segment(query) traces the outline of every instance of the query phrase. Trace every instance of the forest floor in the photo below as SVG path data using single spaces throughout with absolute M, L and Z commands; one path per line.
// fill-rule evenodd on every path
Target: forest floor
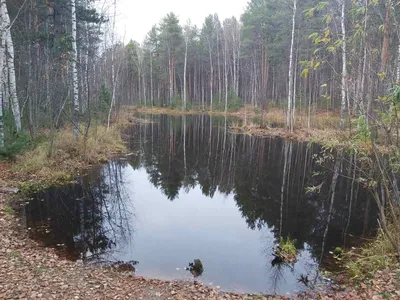
M 216 288 L 210 288 L 194 282 L 156 280 L 121 274 L 104 268 L 86 266 L 59 257 L 55 249 L 47 248 L 29 238 L 27 233 L 10 202 L 14 192 L 27 184 L 50 179 L 55 176 L 75 175 L 84 169 L 102 161 L 109 159 L 124 150 L 115 131 L 104 132 L 99 127 L 101 139 L 90 137 L 88 143 L 94 150 L 90 152 L 82 151 L 68 133 L 62 132 L 56 139 L 54 150 L 58 157 L 47 160 L 45 150 L 49 145 L 47 140 L 26 154 L 15 158 L 14 162 L 0 162 L 0 227 L 2 232 L 0 236 L 0 299 L 161 299 L 286 299 L 286 297 L 277 296 L 243 295 L 222 292 Z M 290 298 L 304 299 L 400 299 L 400 265 L 394 264 L 390 268 L 376 272 L 372 279 L 358 283 L 332 284 L 320 289 L 293 296 Z M 133 117 L 123 118 L 123 123 L 134 123 L 138 121 Z

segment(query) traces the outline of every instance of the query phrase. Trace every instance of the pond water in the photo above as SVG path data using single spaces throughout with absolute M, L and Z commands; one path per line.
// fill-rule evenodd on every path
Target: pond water
M 336 247 L 351 246 L 371 234 L 375 227 L 376 211 L 369 195 L 353 178 L 352 162 L 344 159 L 334 199 L 331 205 L 330 187 L 333 175 L 329 168 L 323 168 L 315 162 L 322 153 L 320 146 L 276 138 L 254 137 L 229 133 L 229 119 L 205 116 L 146 116 L 153 122 L 133 126 L 122 132 L 132 153 L 128 156 L 91 170 L 89 174 L 78 179 L 76 183 L 46 190 L 35 195 L 23 208 L 23 216 L 32 238 L 42 241 L 45 245 L 55 247 L 70 259 L 102 264 L 119 261 L 136 263 L 136 275 L 164 279 L 193 279 L 192 274 L 184 269 L 195 259 L 201 259 L 205 271 L 197 279 L 208 285 L 218 286 L 225 291 L 248 293 L 286 294 L 308 289 L 299 279 L 307 277 L 312 285 L 321 281 L 320 268 L 332 268 L 330 252 Z M 298 252 L 297 262 L 293 264 L 280 264 L 274 261 L 273 250 L 280 236 L 293 238 Z M 306 188 L 319 186 L 319 192 Z

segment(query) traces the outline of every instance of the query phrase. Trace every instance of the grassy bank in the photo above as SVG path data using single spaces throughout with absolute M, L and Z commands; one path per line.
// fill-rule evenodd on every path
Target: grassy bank
M 171 107 L 125 107 L 124 110 L 132 113 L 155 114 L 182 115 L 203 114 L 236 117 L 245 121 L 243 125 L 245 127 L 256 127 L 253 125 L 259 125 L 264 127 L 273 124 L 281 126 L 285 124 L 286 113 L 283 109 L 275 108 L 269 108 L 265 110 L 261 110 L 250 105 L 246 105 L 234 110 L 227 111 L 221 110 L 213 110 L 197 108 L 191 108 L 187 110 L 182 110 L 181 108 Z M 313 128 L 315 129 L 324 130 L 328 128 L 334 129 L 338 129 L 339 119 L 339 115 L 336 113 L 328 111 L 320 111 L 309 120 L 307 114 L 302 112 L 296 112 L 296 120 L 295 129 Z
M 377 272 L 390 268 L 394 270 L 399 268 L 398 259 L 396 256 L 396 252 L 392 245 L 386 236 L 380 233 L 374 240 L 357 249 L 351 249 L 344 254 L 344 261 L 345 271 L 350 279 L 356 282 L 370 279 L 374 277 Z M 400 276 L 400 273 L 395 275 Z
M 0 180 L 0 186 L 15 186 L 20 187 L 24 185 L 42 182 L 46 182 L 49 184 L 70 180 L 74 175 L 79 175 L 80 171 L 91 166 L 107 161 L 108 159 L 125 151 L 125 146 L 121 138 L 119 126 L 113 126 L 108 129 L 103 125 L 91 128 L 88 132 L 87 138 L 81 135 L 77 138 L 73 136 L 71 128 L 64 128 L 56 131 L 53 136 L 50 132 L 44 132 L 40 134 L 40 138 L 31 141 L 31 145 L 26 145 L 27 150 L 22 150 L 20 154 L 15 156 L 12 163 L 3 160 L 1 163 L 4 176 Z
M 236 133 L 260 136 L 279 136 L 285 138 L 303 141 L 313 141 L 323 144 L 328 143 L 345 143 L 354 132 L 349 129 L 344 131 L 339 128 L 339 114 L 327 111 L 320 111 L 309 120 L 306 113 L 298 112 L 296 116 L 295 130 L 291 133 L 284 128 L 286 113 L 283 109 L 273 108 L 265 110 L 254 109 L 252 106 L 248 105 L 235 111 L 215 111 L 196 109 L 192 109 L 185 111 L 178 108 L 168 107 L 128 107 L 124 108 L 124 114 L 129 113 L 130 115 L 137 114 L 156 114 L 179 115 L 187 115 L 204 114 L 220 116 L 225 116 L 238 118 L 238 122 L 234 122 L 230 125 L 230 129 Z

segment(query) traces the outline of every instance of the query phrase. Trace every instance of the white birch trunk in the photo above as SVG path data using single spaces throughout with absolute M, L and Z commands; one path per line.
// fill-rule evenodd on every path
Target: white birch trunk
M 84 73 L 82 77 L 82 91 L 83 95 L 82 100 L 82 113 L 85 113 L 87 108 L 88 108 L 89 102 L 89 77 L 88 73 L 89 63 L 89 52 L 90 42 L 89 38 L 88 25 L 86 21 L 84 23 L 84 28 L 85 32 L 84 32 L 86 44 L 86 46 L 83 52 L 83 64 L 84 62 L 83 71 Z M 87 0 L 85 0 L 81 2 L 85 9 L 88 9 L 88 4 Z
M 211 41 L 209 41 L 209 49 L 210 67 L 210 109 L 212 112 L 213 108 L 213 74 L 214 76 L 213 69 L 212 52 Z
M 19 104 L 17 95 L 16 84 L 15 70 L 14 61 L 14 49 L 10 26 L 11 26 L 6 3 L 6 0 L 1 0 L 2 12 L 2 21 L 5 27 L 5 40 L 7 52 L 6 55 L 6 59 L 8 71 L 8 85 L 10 93 L 12 112 L 13 110 L 14 119 L 17 132 L 18 131 L 22 130 L 21 119 Z
M 77 58 L 78 58 L 77 51 L 77 40 L 76 42 L 77 34 L 77 30 L 76 9 L 75 0 L 71 0 L 71 4 L 72 36 L 72 60 L 71 65 L 72 73 L 73 93 L 74 115 L 73 121 L 74 119 L 73 133 L 76 138 L 79 134 L 79 112 L 80 114 L 79 105 L 79 94 L 78 81 Z
M 116 81 L 115 76 L 115 68 L 114 53 L 115 49 L 114 42 L 115 27 L 116 11 L 116 1 L 114 1 L 113 5 L 114 5 L 113 26 L 112 25 L 111 40 L 111 66 L 112 86 L 112 97 L 108 114 L 107 123 L 107 130 L 109 129 L 111 121 L 111 117 L 113 108 L 115 104 Z M 139 85 L 139 90 L 140 88 L 140 83 Z
M 227 38 L 225 35 L 224 48 L 224 68 L 225 86 L 225 113 L 227 112 L 228 100 L 228 64 L 227 60 L 228 52 L 228 43 Z
M 219 104 L 221 102 L 222 94 L 222 84 L 221 73 L 220 56 L 220 44 L 219 31 L 219 27 L 217 30 L 217 55 L 218 73 L 218 100 Z
M 150 52 L 150 90 L 151 88 L 150 94 L 151 106 L 153 106 L 154 102 L 154 96 L 153 79 L 153 54 L 151 49 Z
M 366 36 L 364 38 L 364 51 L 363 60 L 362 75 L 361 79 L 360 96 L 360 101 L 359 103 L 361 112 L 363 115 L 367 115 L 367 113 L 365 110 L 364 100 L 365 90 L 365 78 L 367 63 L 367 49 Z M 364 31 L 366 35 L 368 17 L 368 0 L 366 0 L 365 3 L 365 18 Z
M 292 112 L 293 92 L 294 88 L 293 86 L 294 82 L 293 75 L 294 64 L 293 61 L 294 43 L 296 14 L 297 8 L 297 0 L 294 0 L 293 5 L 292 31 L 291 40 L 290 56 L 289 63 L 289 84 L 288 101 L 287 118 L 286 122 L 287 127 L 291 133 L 293 130 L 293 116 Z
M 346 46 L 346 38 L 345 17 L 345 5 L 346 1 L 345 0 L 341 0 L 342 10 L 341 15 L 341 19 L 342 41 L 342 81 L 341 92 L 342 96 L 341 103 L 340 126 L 343 127 L 344 125 L 345 114 L 346 108 L 346 89 L 347 67 Z
M 298 57 L 299 57 L 298 53 L 296 55 L 294 70 L 293 89 L 293 95 L 292 116 L 292 127 L 294 127 L 295 123 L 296 104 L 296 99 L 297 85 L 297 75 Z M 297 44 L 297 51 L 298 51 L 299 47 Z M 299 33 L 298 34 L 299 36 Z
M 239 28 L 238 29 L 238 36 L 237 53 L 237 67 L 236 84 L 236 96 L 239 96 L 239 87 L 240 69 L 240 58 L 241 42 L 241 38 L 240 31 L 241 33 L 240 23 L 238 23 Z
M 187 104 L 187 84 L 186 80 L 187 74 L 187 62 L 188 50 L 188 46 L 189 32 L 186 32 L 185 41 L 185 49 L 184 68 L 184 76 L 183 83 L 184 81 L 183 96 L 183 110 L 186 110 Z M 190 30 L 189 28 L 186 30 Z
M 397 71 L 396 80 L 399 85 L 400 81 L 400 43 L 399 41 L 398 50 L 397 66 Z
M 0 4 L 0 38 L 2 42 L 1 41 L 0 50 L 0 148 L 5 146 L 4 145 L 4 131 L 3 110 L 3 94 L 1 90 L 4 86 L 3 81 L 4 80 L 2 71 L 4 67 L 5 51 L 5 43 L 4 45 L 5 37 L 5 28 L 3 19 L 5 2 L 1 1 Z

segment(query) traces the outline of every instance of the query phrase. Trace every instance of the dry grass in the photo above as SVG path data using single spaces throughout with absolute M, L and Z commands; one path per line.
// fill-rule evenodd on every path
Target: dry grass
M 131 115 L 131 113 L 156 114 L 179 115 L 185 115 L 205 113 L 212 115 L 218 115 L 236 117 L 245 120 L 251 120 L 255 118 L 262 120 L 269 123 L 273 122 L 278 123 L 285 123 L 286 113 L 283 109 L 273 108 L 269 108 L 265 110 L 254 109 L 253 105 L 247 105 L 234 112 L 214 111 L 198 109 L 192 109 L 184 111 L 180 109 L 169 107 L 136 107 L 128 106 L 124 107 L 123 111 Z M 339 128 L 339 118 L 338 113 L 326 111 L 318 111 L 315 116 L 312 117 L 310 121 L 310 126 L 317 129 L 334 128 Z M 306 114 L 301 112 L 296 112 L 296 128 L 304 128 L 308 127 L 308 118 Z
M 388 238 L 384 234 L 380 234 L 373 241 L 365 245 L 360 249 L 351 250 L 345 254 L 345 266 L 349 276 L 353 280 L 361 280 L 373 277 L 377 271 L 392 267 L 397 260 L 395 256 L 396 252 Z
M 51 155 L 49 155 L 50 143 L 50 138 L 39 144 L 36 148 L 17 157 L 16 164 L 11 168 L 16 172 L 26 174 L 33 174 L 39 179 L 55 179 L 74 174 L 80 169 L 106 161 L 108 158 L 124 151 L 125 147 L 120 135 L 120 129 L 117 127 L 112 127 L 108 130 L 103 126 L 90 129 L 87 141 L 83 137 L 77 138 L 74 137 L 71 129 L 62 129 L 55 134 Z

